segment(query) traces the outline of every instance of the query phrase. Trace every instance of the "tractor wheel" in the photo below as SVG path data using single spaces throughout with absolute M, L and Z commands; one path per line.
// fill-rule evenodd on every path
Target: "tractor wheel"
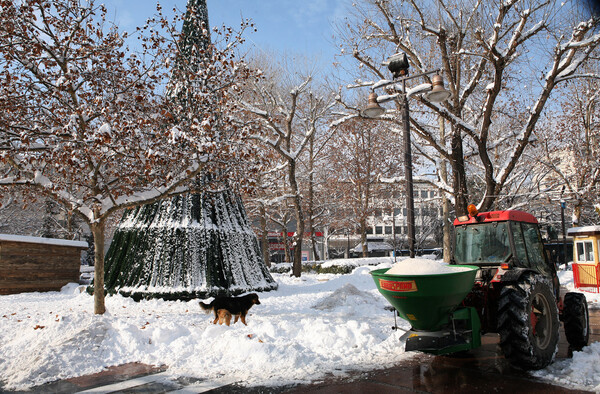
M 589 318 L 588 307 L 585 295 L 580 293 L 566 293 L 564 299 L 563 317 L 565 334 L 571 350 L 577 351 L 581 351 L 583 347 L 587 346 L 589 339 Z
M 500 335 L 500 346 L 506 358 L 515 366 L 526 370 L 543 368 L 550 364 L 554 359 L 557 349 L 559 337 L 559 323 L 557 303 L 552 291 L 552 286 L 549 281 L 540 275 L 526 274 L 518 282 L 505 286 L 501 291 L 498 309 L 498 331 Z

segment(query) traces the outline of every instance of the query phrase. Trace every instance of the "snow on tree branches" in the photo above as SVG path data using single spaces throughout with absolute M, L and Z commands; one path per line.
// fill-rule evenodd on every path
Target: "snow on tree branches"
M 95 6 L 94 2 L 33 0 L 1 1 L 0 12 L 0 156 L 1 163 L 0 186 L 22 186 L 51 197 L 85 218 L 92 229 L 96 246 L 96 282 L 102 282 L 103 238 L 104 220 L 116 210 L 149 202 L 186 191 L 197 174 L 218 168 L 224 173 L 224 163 L 238 163 L 252 156 L 250 149 L 243 141 L 245 130 L 231 124 L 231 114 L 235 109 L 229 98 L 239 80 L 250 77 L 247 67 L 233 59 L 233 45 L 222 50 L 212 46 L 204 49 L 207 53 L 205 64 L 193 67 L 176 63 L 179 33 L 176 25 L 182 16 L 167 20 L 157 6 L 157 15 L 135 33 L 141 50 L 134 52 L 126 46 L 130 35 L 107 23 L 105 6 Z M 189 104 L 184 106 L 172 99 L 171 92 L 185 85 Z M 239 36 L 228 34 L 225 44 L 239 42 Z M 103 306 L 96 305 L 96 313 L 103 313 Z

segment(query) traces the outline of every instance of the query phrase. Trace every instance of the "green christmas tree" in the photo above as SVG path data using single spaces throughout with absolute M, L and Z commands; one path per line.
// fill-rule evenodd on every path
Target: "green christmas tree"
M 115 233 L 105 260 L 105 284 L 108 291 L 117 292 L 137 299 L 144 298 L 182 299 L 205 298 L 209 296 L 237 294 L 250 291 L 267 291 L 276 289 L 277 285 L 271 276 L 262 258 L 257 239 L 249 223 L 240 197 L 226 188 L 217 192 L 208 191 L 200 194 L 186 194 L 126 211 Z M 179 43 L 180 52 L 173 69 L 173 81 L 181 81 L 180 70 L 193 70 L 204 65 L 210 50 L 210 40 L 206 0 L 189 0 Z M 182 106 L 193 105 L 193 89 L 199 88 L 191 83 L 176 83 L 169 87 L 172 97 Z M 205 180 L 210 179 L 211 175 L 205 175 Z

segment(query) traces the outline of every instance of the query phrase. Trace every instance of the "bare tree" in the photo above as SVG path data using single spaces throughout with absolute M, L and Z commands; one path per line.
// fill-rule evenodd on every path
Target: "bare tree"
M 270 266 L 271 258 L 269 240 L 269 229 L 271 224 L 275 224 L 279 227 L 284 227 L 287 234 L 288 214 L 288 208 L 286 207 L 285 200 L 281 195 L 285 195 L 285 177 L 277 163 L 277 156 L 274 152 L 268 151 L 262 151 L 264 158 L 266 171 L 257 174 L 257 181 L 255 186 L 252 191 L 244 196 L 249 216 L 253 217 L 259 222 L 259 234 L 264 261 Z M 290 263 L 289 253 L 286 253 L 286 261 Z
M 298 175 L 301 157 L 309 145 L 313 137 L 325 119 L 334 103 L 333 98 L 317 94 L 313 88 L 313 77 L 310 72 L 303 75 L 295 74 L 289 70 L 264 67 L 265 78 L 247 86 L 245 97 L 240 103 L 256 121 L 260 132 L 251 136 L 260 146 L 275 151 L 285 165 L 286 179 L 288 191 L 285 197 L 293 207 L 296 223 L 296 229 L 293 242 L 294 247 L 293 274 L 298 277 L 301 275 L 302 246 L 305 229 L 305 213 L 303 207 L 301 188 Z
M 397 159 L 400 155 L 400 142 L 396 134 L 374 121 L 355 119 L 341 124 L 339 131 L 328 147 L 328 158 L 331 170 L 330 179 L 330 190 L 340 190 L 337 194 L 343 196 L 338 203 L 345 207 L 352 213 L 345 216 L 354 221 L 348 228 L 358 228 L 363 252 L 363 256 L 367 256 L 367 218 L 373 215 L 375 197 L 380 197 L 386 188 L 379 180 L 383 177 L 394 177 L 398 172 L 401 164 Z
M 538 173 L 548 173 L 544 178 L 544 185 L 548 190 L 547 195 L 556 200 L 562 198 L 571 202 L 573 223 L 593 222 L 593 205 L 600 202 L 600 70 L 596 64 L 587 68 L 583 68 L 579 78 L 572 78 L 560 91 L 563 95 L 562 111 L 548 119 L 545 123 L 547 127 L 539 133 L 540 142 L 535 158 L 540 167 Z M 587 217 L 582 221 L 582 211 L 586 206 L 589 211 Z
M 339 35 L 343 51 L 358 62 L 364 74 L 383 81 L 387 77 L 380 64 L 390 55 L 400 51 L 405 52 L 415 73 L 442 67 L 452 98 L 445 103 L 438 105 L 417 97 L 421 104 L 445 118 L 452 125 L 447 141 L 440 141 L 437 126 L 422 123 L 416 115 L 411 120 L 412 129 L 417 138 L 415 145 L 429 144 L 440 161 L 448 161 L 452 171 L 452 185 L 439 185 L 453 195 L 457 215 L 465 214 L 467 203 L 472 197 L 469 191 L 466 158 L 481 168 L 482 192 L 479 209 L 491 209 L 508 186 L 515 181 L 515 170 L 534 137 L 534 132 L 556 86 L 576 74 L 600 42 L 600 35 L 597 31 L 598 19 L 594 16 L 568 18 L 564 15 L 576 12 L 573 2 L 517 0 L 504 1 L 484 0 L 462 1 L 390 1 L 372 0 L 354 3 L 354 14 L 351 20 L 341 22 Z M 399 118 L 391 114 L 383 118 L 392 122 L 399 122 Z M 508 122 L 498 122 L 504 118 L 511 118 L 511 128 L 504 127 Z M 360 86 L 373 86 L 375 82 L 361 81 Z M 501 151 L 497 157 L 491 155 L 495 151 Z
M 208 47 L 205 66 L 193 71 L 180 65 L 176 73 L 169 67 L 178 56 L 178 17 L 170 21 L 159 15 L 140 31 L 142 54 L 131 53 L 125 46 L 126 34 L 107 24 L 105 7 L 95 7 L 93 0 L 83 4 L 76 0 L 55 1 L 25 0 L 20 2 L 4 2 L 0 8 L 0 109 L 0 147 L 3 166 L 0 184 L 6 187 L 22 187 L 55 200 L 84 219 L 94 235 L 95 253 L 94 309 L 96 314 L 104 314 L 104 246 L 106 221 L 117 210 L 151 202 L 187 190 L 189 181 L 202 171 L 214 171 L 223 163 L 242 160 L 251 153 L 239 142 L 243 131 L 230 126 L 223 112 L 234 110 L 227 99 L 245 68 L 233 61 L 231 52 Z M 185 84 L 189 105 L 181 106 L 165 90 L 176 91 Z M 168 81 L 173 89 L 164 89 Z

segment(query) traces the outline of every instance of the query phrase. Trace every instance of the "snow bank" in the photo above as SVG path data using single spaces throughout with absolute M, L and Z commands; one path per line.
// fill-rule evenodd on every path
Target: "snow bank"
M 435 275 L 469 271 L 471 268 L 451 266 L 440 261 L 418 258 L 409 258 L 396 263 L 385 274 L 402 275 Z
M 322 274 L 305 274 L 300 278 L 274 274 L 279 290 L 260 294 L 261 304 L 253 306 L 247 318 L 248 327 L 238 323 L 229 327 L 212 324 L 212 315 L 205 315 L 196 302 L 152 300 L 137 302 L 121 296 L 110 296 L 106 298 L 107 313 L 100 316 L 93 314 L 93 298 L 76 285 L 66 286 L 61 292 L 33 293 L 0 296 L 0 390 L 24 389 L 50 381 L 99 372 L 109 366 L 132 362 L 169 366 L 167 374 L 213 380 L 225 376 L 248 385 L 282 385 L 319 379 L 330 373 L 343 374 L 352 370 L 366 370 L 391 366 L 414 355 L 403 351 L 399 338 L 411 326 L 399 318 L 400 331 L 391 331 L 393 314 L 384 308 L 389 305 L 378 292 L 370 274 L 371 270 L 390 267 L 389 262 L 376 266 L 357 267 L 350 275 Z M 534 374 L 539 378 L 562 386 L 596 391 L 600 391 L 600 344 L 595 343 L 574 354 L 572 359 L 562 360 Z M 560 272 L 561 283 L 572 289 L 572 271 Z M 587 294 L 591 309 L 599 307 L 600 295 Z
M 386 367 L 412 356 L 403 352 L 399 340 L 402 330 L 394 332 L 389 329 L 393 314 L 383 308 L 388 304 L 376 289 L 368 267 L 360 267 L 350 275 L 306 275 L 300 278 L 275 274 L 280 290 L 260 294 L 261 304 L 253 306 L 247 318 L 248 327 L 238 323 L 229 327 L 212 324 L 212 315 L 206 315 L 194 300 L 190 302 L 153 300 L 135 302 L 119 295 L 106 297 L 107 314 L 93 315 L 93 298 L 72 284 L 61 292 L 19 294 L 0 297 L 0 377 L 5 389 L 24 389 L 50 381 L 99 372 L 109 366 L 136 361 L 156 365 L 167 365 L 173 377 L 186 376 L 213 380 L 224 375 L 246 384 L 282 385 L 322 378 L 327 372 Z

